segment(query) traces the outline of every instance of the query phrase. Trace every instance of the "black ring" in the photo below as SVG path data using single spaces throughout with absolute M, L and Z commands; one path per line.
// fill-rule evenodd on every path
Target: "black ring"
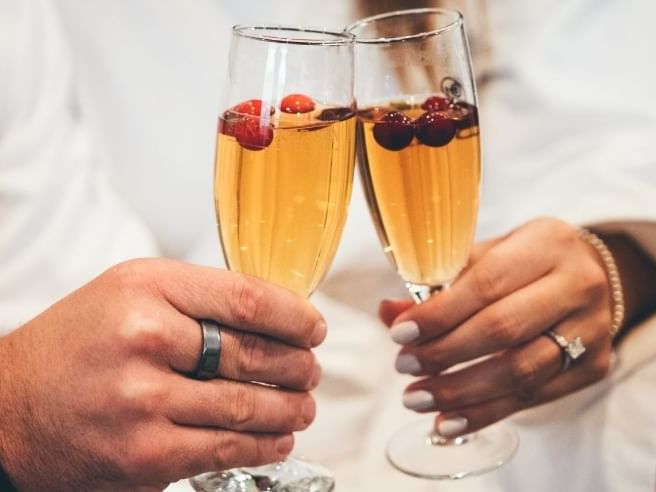
M 218 369 L 221 351 L 221 339 L 220 328 L 218 324 L 212 320 L 198 320 L 199 324 L 201 328 L 202 332 L 203 345 L 198 367 L 193 374 L 193 378 L 201 380 L 208 380 L 215 377 Z

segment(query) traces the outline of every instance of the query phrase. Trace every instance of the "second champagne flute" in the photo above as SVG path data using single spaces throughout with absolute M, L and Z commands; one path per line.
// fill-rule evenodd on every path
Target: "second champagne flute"
M 466 265 L 473 242 L 478 211 L 480 180 L 480 152 L 477 102 L 468 46 L 461 13 L 442 9 L 417 9 L 387 13 L 361 20 L 345 29 L 356 35 L 356 81 L 358 105 L 358 161 L 371 214 L 384 250 L 417 303 L 423 302 L 449 285 Z M 389 443 L 387 453 L 389 461 L 400 470 L 408 474 L 428 479 L 456 479 L 497 468 L 511 458 L 517 447 L 516 433 L 505 424 L 498 424 L 471 435 L 448 440 L 431 431 L 432 422 L 423 420 L 398 432 Z
M 314 291 L 330 267 L 341 236 L 351 195 L 355 149 L 355 114 L 353 60 L 353 35 L 317 29 L 274 26 L 237 26 L 233 28 L 224 106 L 219 116 L 214 189 L 216 215 L 223 252 L 229 269 L 265 279 L 307 297 Z M 206 474 L 191 481 L 198 490 L 251 490 L 255 485 L 262 490 L 311 490 L 326 492 L 333 489 L 333 480 L 324 470 L 299 460 L 289 459 L 285 462 L 269 466 Z

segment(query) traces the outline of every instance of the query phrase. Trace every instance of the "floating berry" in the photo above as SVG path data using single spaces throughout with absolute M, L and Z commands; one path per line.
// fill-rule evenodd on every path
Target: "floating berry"
M 449 117 L 454 121 L 457 130 L 465 130 L 479 125 L 478 117 L 478 112 L 476 106 L 465 102 L 457 102 L 450 106 L 447 112 Z
M 418 140 L 424 144 L 433 147 L 440 147 L 448 144 L 454 138 L 456 131 L 456 126 L 453 120 L 451 119 L 442 112 L 436 111 L 428 111 L 415 120 L 415 129 Z
M 395 111 L 391 111 L 386 114 L 374 125 L 373 132 L 374 138 L 378 144 L 387 149 L 395 151 L 405 148 L 412 140 L 414 136 L 414 130 L 411 119 L 402 113 Z
M 250 99 L 234 106 L 224 112 L 219 122 L 219 132 L 231 136 L 235 136 L 236 126 L 247 117 L 261 117 L 262 115 L 263 102 L 259 99 Z M 269 116 L 273 115 L 276 109 L 269 105 L 265 105 L 265 113 L 268 107 Z
M 309 97 L 302 94 L 290 94 L 282 99 L 280 106 L 281 111 L 288 113 L 307 113 L 313 111 L 315 108 L 315 102 Z
M 219 120 L 218 130 L 219 132 L 229 136 L 234 136 L 235 132 L 235 125 L 243 118 L 235 113 L 227 109 Z
M 230 109 L 229 111 L 243 115 L 262 116 L 262 108 L 263 104 L 262 100 L 258 99 L 251 99 L 240 103 Z M 265 106 L 269 108 L 269 115 L 273 115 L 275 111 L 274 107 L 267 105 Z
M 260 117 L 246 116 L 238 121 L 233 127 L 234 136 L 239 144 L 246 149 L 255 151 L 264 149 L 271 144 L 274 134 L 272 126 L 267 123 L 265 124 Z
M 319 120 L 324 121 L 338 121 L 345 120 L 353 116 L 354 112 L 352 108 L 348 107 L 337 107 L 333 108 L 328 108 L 323 110 L 318 117 Z
M 269 119 L 275 112 L 275 108 L 269 105 L 265 105 L 260 99 L 250 99 L 236 105 L 225 111 L 219 121 L 219 132 L 229 136 L 235 137 L 242 147 L 251 150 L 261 150 L 269 145 L 273 139 L 273 128 L 269 123 Z
M 445 110 L 449 107 L 451 103 L 449 99 L 444 96 L 430 96 L 422 103 L 421 108 L 425 110 L 432 111 L 441 111 Z

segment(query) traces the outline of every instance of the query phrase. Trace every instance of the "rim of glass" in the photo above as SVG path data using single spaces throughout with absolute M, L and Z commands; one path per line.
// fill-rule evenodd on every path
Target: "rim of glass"
M 363 38 L 355 36 L 355 43 L 384 44 L 411 40 L 422 39 L 438 35 L 444 32 L 450 31 L 460 27 L 463 23 L 463 16 L 461 12 L 453 9 L 435 8 L 418 8 L 414 9 L 400 10 L 379 14 L 355 21 L 345 28 L 343 32 L 350 33 L 355 29 L 370 24 L 396 17 L 400 17 L 412 15 L 431 14 L 447 14 L 455 17 L 453 21 L 436 29 L 403 36 L 393 37 L 379 37 Z
M 324 28 L 281 25 L 259 25 L 240 24 L 232 26 L 232 30 L 234 34 L 242 37 L 262 41 L 287 44 L 304 45 L 339 46 L 346 45 L 354 42 L 355 36 L 351 33 L 344 31 L 331 31 Z M 276 32 L 299 33 L 299 37 L 291 36 L 275 35 Z M 322 35 L 325 37 L 309 38 L 302 37 L 302 33 L 307 33 L 317 35 Z

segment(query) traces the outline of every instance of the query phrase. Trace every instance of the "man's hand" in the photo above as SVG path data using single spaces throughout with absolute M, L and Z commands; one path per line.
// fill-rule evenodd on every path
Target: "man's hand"
M 306 428 L 315 418 L 315 403 L 308 391 L 317 385 L 321 371 L 310 349 L 325 339 L 326 327 L 321 315 L 303 298 L 255 278 L 212 268 L 193 266 L 168 260 L 136 260 L 117 265 L 0 341 L 0 463 L 20 490 L 161 490 L 170 482 L 206 471 L 273 462 L 285 458 L 293 447 L 293 432 Z M 217 377 L 209 381 L 198 381 L 185 376 L 197 367 L 202 337 L 197 318 L 213 319 L 222 326 L 222 353 Z

